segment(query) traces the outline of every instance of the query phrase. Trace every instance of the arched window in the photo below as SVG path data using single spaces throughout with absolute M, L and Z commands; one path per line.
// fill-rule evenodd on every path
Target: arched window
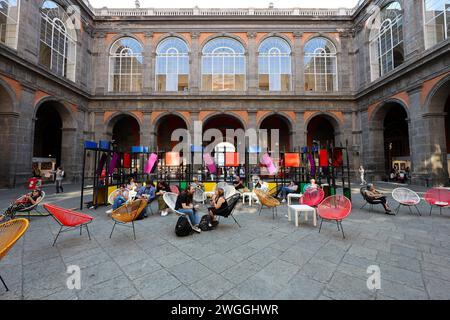
M 0 0 L 0 42 L 14 49 L 18 48 L 17 47 L 18 30 L 19 8 L 19 0 Z
M 325 92 L 338 90 L 337 65 L 336 49 L 333 43 L 328 39 L 321 37 L 310 39 L 305 46 L 304 64 L 305 74 L 305 90 L 308 91 Z
M 241 43 L 233 39 L 224 37 L 220 37 L 210 41 L 204 46 L 202 54 L 202 90 L 207 91 L 245 91 L 245 86 L 246 73 L 245 50 Z
M 176 37 L 171 37 L 162 41 L 158 46 L 156 51 L 157 55 L 156 62 L 156 77 L 157 91 L 187 91 L 189 86 L 189 50 L 187 44 L 182 40 Z
M 450 0 L 424 0 L 424 11 L 425 33 L 425 45 L 426 49 L 431 47 L 448 38 L 450 34 Z
M 40 49 L 39 60 L 41 64 L 49 68 L 54 72 L 75 82 L 76 48 L 76 31 L 72 21 L 64 8 L 52 1 L 45 1 L 40 9 L 41 17 Z
M 259 50 L 259 89 L 267 91 L 289 91 L 291 87 L 291 49 L 288 43 L 283 39 L 276 37 L 271 37 L 264 40 L 261 44 Z
M 109 91 L 114 92 L 137 92 L 141 91 L 142 85 L 142 67 L 143 63 L 142 48 L 141 44 L 133 38 L 129 37 L 125 37 L 118 40 L 112 45 L 110 50 Z
M 402 8 L 398 2 L 392 2 L 383 8 L 371 24 L 370 45 L 371 77 L 372 81 L 396 68 L 404 62 L 403 24 L 403 19 Z

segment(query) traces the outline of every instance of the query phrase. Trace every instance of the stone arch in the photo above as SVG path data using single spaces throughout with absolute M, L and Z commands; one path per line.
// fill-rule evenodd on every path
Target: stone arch
M 258 129 L 262 129 L 265 122 L 272 118 L 276 119 L 277 117 L 280 122 L 284 122 L 287 126 L 287 132 L 281 132 L 283 128 L 282 127 L 278 128 L 280 131 L 280 138 L 279 145 L 280 151 L 292 151 L 293 145 L 293 134 L 294 124 L 292 120 L 289 116 L 282 112 L 269 112 L 260 118 L 257 125 Z M 268 146 L 270 147 L 272 143 L 270 139 L 270 132 L 269 137 Z
M 226 141 L 234 144 L 238 144 L 245 147 L 245 142 L 238 140 L 237 136 L 234 137 L 234 141 L 229 141 L 227 140 L 226 129 L 232 129 L 236 130 L 241 129 L 245 132 L 247 128 L 245 121 L 236 114 L 232 112 L 214 112 L 209 114 L 202 120 L 203 122 L 202 134 L 204 135 L 205 131 L 209 129 L 217 129 L 221 131 L 223 137 L 223 141 L 214 141 L 214 143 L 218 143 Z M 203 141 L 204 145 L 209 145 L 210 143 L 206 141 Z
M 336 50 L 336 54 L 338 55 L 342 52 L 341 43 L 338 39 L 327 34 L 321 32 L 319 33 L 314 33 L 310 35 L 305 39 L 304 40 L 303 45 L 303 49 L 307 43 L 315 38 L 324 38 L 328 40 L 335 46 Z
M 218 34 L 211 35 L 204 39 L 202 43 L 200 45 L 200 52 L 203 52 L 203 49 L 206 44 L 210 41 L 216 38 L 222 38 L 220 37 L 230 38 L 235 40 L 239 42 L 243 47 L 246 55 L 248 54 L 248 43 L 247 43 L 240 37 L 230 33 L 216 33 Z
M 107 50 L 108 48 L 107 55 L 109 56 L 111 48 L 114 44 L 117 41 L 123 38 L 131 38 L 135 40 L 139 43 L 143 50 L 145 49 L 144 45 L 140 39 L 134 34 L 132 33 L 125 32 L 116 35 L 111 38 L 107 45 Z
M 154 121 L 154 126 L 155 142 L 158 149 L 167 151 L 173 149 L 180 141 L 171 141 L 171 138 L 174 131 L 178 129 L 182 129 L 189 130 L 190 124 L 188 120 L 181 114 L 177 112 L 167 112 L 159 115 Z
M 16 135 L 18 130 L 18 122 L 19 116 L 17 98 L 15 93 L 5 81 L 0 78 L 0 128 L 1 126 L 0 135 L 0 187 L 13 187 L 15 184 L 16 162 L 15 160 L 18 152 Z
M 106 136 L 108 140 L 114 141 L 118 149 L 122 151 L 130 151 L 132 146 L 136 146 L 141 144 L 140 137 L 141 130 L 142 126 L 142 122 L 136 115 L 131 112 L 125 112 L 118 112 L 112 115 L 107 119 L 106 126 Z M 119 132 L 120 127 L 122 128 L 123 132 Z
M 222 116 L 231 117 L 237 120 L 241 125 L 244 131 L 247 129 L 247 122 L 246 124 L 245 120 L 241 119 L 238 114 L 234 113 L 233 111 L 225 112 L 221 111 L 223 112 L 217 111 L 219 112 L 213 112 L 207 115 L 202 119 L 203 123 L 205 123 L 214 118 Z
M 269 38 L 276 37 L 280 38 L 286 41 L 289 46 L 291 50 L 291 54 L 295 53 L 294 52 L 294 45 L 291 40 L 290 38 L 283 34 L 275 32 L 276 33 L 269 33 L 260 38 L 258 43 L 257 46 L 258 52 L 261 45 L 265 40 Z
M 177 33 L 168 33 L 163 35 L 162 35 L 155 44 L 155 51 L 156 53 L 156 48 L 165 40 L 169 38 L 177 38 L 181 40 L 187 44 L 189 54 L 191 54 L 191 46 L 192 46 L 190 42 L 184 35 Z
M 313 140 L 314 140 L 314 134 L 310 131 L 312 130 L 311 126 L 316 124 L 317 121 L 322 120 L 327 124 L 328 123 L 330 127 L 329 134 L 329 139 L 331 139 L 331 134 L 334 135 L 333 141 L 326 140 L 336 146 L 343 145 L 342 136 L 342 130 L 343 124 L 341 120 L 337 116 L 332 113 L 326 112 L 316 112 L 309 117 L 305 122 L 305 140 L 310 148 Z M 328 142 L 326 141 L 320 141 L 321 144 Z

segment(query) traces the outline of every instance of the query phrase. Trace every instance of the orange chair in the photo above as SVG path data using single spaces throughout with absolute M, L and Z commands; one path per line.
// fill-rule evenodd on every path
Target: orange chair
M 140 199 L 132 202 L 128 202 L 124 204 L 120 207 L 112 212 L 111 216 L 114 222 L 114 225 L 110 235 L 110 239 L 111 238 L 115 228 L 117 224 L 129 227 L 127 226 L 128 222 L 132 224 L 134 238 L 136 241 L 136 237 L 134 223 L 139 216 L 146 207 L 148 203 L 146 199 Z
M 260 215 L 262 210 L 264 206 L 272 210 L 273 218 L 274 219 L 275 219 L 275 215 L 278 215 L 277 208 L 277 207 L 281 205 L 281 203 L 276 199 L 270 195 L 270 194 L 258 189 L 254 189 L 253 191 L 254 193 L 257 197 L 261 205 L 260 207 L 259 214 Z
M 60 225 L 60 229 L 54 241 L 52 246 L 54 246 L 60 234 L 64 232 L 70 231 L 75 229 L 80 228 L 80 236 L 82 233 L 82 229 L 84 225 L 88 234 L 89 240 L 91 240 L 90 233 L 88 228 L 88 224 L 92 222 L 93 218 L 91 216 L 71 210 L 63 208 L 53 205 L 49 204 L 45 204 L 44 207 Z
M 0 224 L 0 260 L 5 256 L 14 245 L 23 235 L 29 227 L 29 220 L 21 218 L 23 219 L 19 219 L 11 220 L 7 222 Z M 9 290 L 6 284 L 0 275 L 0 279 L 8 292 Z

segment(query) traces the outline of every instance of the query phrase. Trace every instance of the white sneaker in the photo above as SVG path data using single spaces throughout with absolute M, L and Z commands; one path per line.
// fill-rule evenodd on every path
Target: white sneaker
M 161 216 L 164 217 L 168 215 L 168 211 L 164 210 L 166 211 L 162 211 L 161 214 Z
M 113 211 L 113 209 L 109 209 L 111 210 L 107 210 L 106 213 L 107 214 L 111 214 Z
M 286 201 L 286 199 L 284 199 L 283 198 L 282 203 L 285 203 Z
M 201 229 L 196 226 L 193 226 L 192 228 L 195 232 L 200 233 L 201 233 Z

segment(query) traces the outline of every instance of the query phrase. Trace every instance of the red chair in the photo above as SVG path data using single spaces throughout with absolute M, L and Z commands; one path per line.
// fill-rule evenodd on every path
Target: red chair
M 322 226 L 323 220 L 332 221 L 336 221 L 338 227 L 338 231 L 342 231 L 343 237 L 345 239 L 344 231 L 342 225 L 342 221 L 347 218 L 350 214 L 352 209 L 352 205 L 350 200 L 344 196 L 340 195 L 335 195 L 327 198 L 319 205 L 317 210 L 319 216 L 322 220 L 320 225 L 319 232 L 320 233 Z
M 178 195 L 180 194 L 180 190 L 178 186 L 174 185 L 170 185 L 170 189 L 172 193 L 174 193 Z
M 321 203 L 325 196 L 324 191 L 320 188 L 308 188 L 300 199 L 300 204 L 307 205 L 311 207 L 316 207 Z
M 80 228 L 80 236 L 82 233 L 82 229 L 85 225 L 88 234 L 89 240 L 91 240 L 90 233 L 88 228 L 88 224 L 92 222 L 93 218 L 91 216 L 53 205 L 49 204 L 45 204 L 44 207 L 52 216 L 58 223 L 61 227 L 53 243 L 53 247 L 55 245 L 58 238 L 61 233 L 79 228 Z
M 442 188 L 434 188 L 427 191 L 424 196 L 425 201 L 431 206 L 430 211 L 430 215 L 432 214 L 433 206 L 436 206 L 440 208 L 440 214 L 442 214 L 442 208 L 450 206 L 450 192 L 448 189 Z

